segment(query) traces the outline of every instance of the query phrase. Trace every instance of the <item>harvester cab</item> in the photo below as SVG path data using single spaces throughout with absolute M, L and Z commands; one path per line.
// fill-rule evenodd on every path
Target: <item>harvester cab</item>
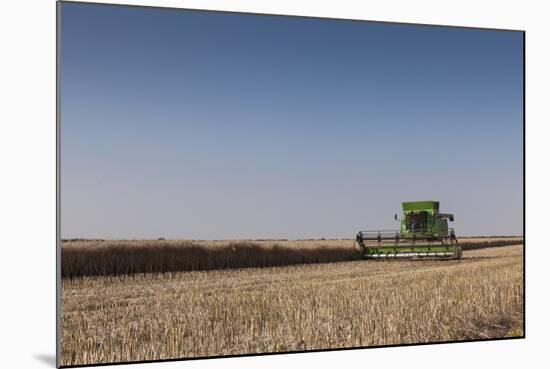
M 400 230 L 390 230 L 359 231 L 356 236 L 356 241 L 359 246 L 361 258 L 382 258 L 415 257 L 452 258 L 457 259 L 461 257 L 462 251 L 459 245 L 453 228 L 449 228 L 448 222 L 454 222 L 453 214 L 439 212 L 439 201 L 434 201 L 402 202 L 403 215 L 400 220 Z

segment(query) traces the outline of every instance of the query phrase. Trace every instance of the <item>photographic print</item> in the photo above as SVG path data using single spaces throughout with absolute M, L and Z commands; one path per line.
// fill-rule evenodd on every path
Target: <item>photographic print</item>
M 524 35 L 523 31 L 100 4 L 58 2 L 58 184 L 60 276 L 59 365 L 72 366 L 405 345 L 524 337 Z

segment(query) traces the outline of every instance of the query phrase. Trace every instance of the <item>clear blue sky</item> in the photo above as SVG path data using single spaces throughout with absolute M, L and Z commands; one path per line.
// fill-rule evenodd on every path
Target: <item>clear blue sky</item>
M 400 211 L 400 201 L 438 199 L 443 211 L 455 213 L 457 235 L 521 235 L 523 216 L 523 33 L 515 32 L 330 20 L 62 3 L 61 110 L 61 226 L 63 238 L 188 238 L 199 239 L 353 237 L 358 229 L 397 228 L 392 214 Z

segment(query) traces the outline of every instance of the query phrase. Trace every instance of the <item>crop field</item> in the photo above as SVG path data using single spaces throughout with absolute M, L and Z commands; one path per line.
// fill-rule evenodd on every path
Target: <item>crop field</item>
M 175 240 L 82 240 L 64 241 L 62 245 L 62 277 L 114 275 L 141 273 L 187 271 L 240 268 L 247 267 L 262 267 L 347 261 L 357 260 L 358 250 L 352 239 L 336 239 L 328 240 L 237 240 L 227 241 Z M 490 246 L 501 246 L 522 243 L 522 238 L 495 238 L 459 238 L 460 244 L 464 250 Z
M 353 260 L 352 240 L 277 241 L 278 251 L 274 252 L 273 241 L 236 242 L 220 241 L 200 242 L 156 241 L 158 260 L 166 264 L 162 271 L 145 262 L 151 255 L 133 259 L 121 269 L 97 266 L 110 258 L 125 257 L 134 247 L 143 252 L 143 244 L 151 241 L 82 241 L 64 242 L 62 251 L 65 274 L 62 280 L 61 364 L 66 365 L 291 351 L 522 336 L 523 331 L 523 252 L 522 239 L 461 239 L 461 245 L 469 244 L 461 260 L 412 260 L 366 261 Z M 216 269 L 201 259 L 185 265 L 183 261 L 192 254 L 174 254 L 178 247 L 195 247 L 195 253 L 206 252 L 200 248 L 220 249 L 220 254 L 205 254 L 216 261 Z M 271 266 L 265 259 L 266 255 L 277 256 L 277 266 Z M 178 263 L 166 263 L 164 257 L 181 257 Z M 289 248 L 299 249 L 285 260 L 284 253 Z M 77 270 L 76 261 L 80 268 L 88 266 L 85 273 L 68 272 Z M 303 250 L 324 251 L 323 257 Z M 238 250 L 239 246 L 252 248 L 248 253 Z M 476 249 L 476 245 L 490 246 L 482 242 L 492 242 L 490 247 Z M 504 240 L 517 245 L 500 246 Z M 329 255 L 341 258 L 329 263 Z M 112 251 L 113 243 L 121 248 Z

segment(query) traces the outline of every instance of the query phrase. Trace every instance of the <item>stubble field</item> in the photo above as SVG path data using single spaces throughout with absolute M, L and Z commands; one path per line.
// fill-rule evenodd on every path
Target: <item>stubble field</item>
M 270 267 L 108 275 L 62 278 L 61 364 L 67 365 L 291 351 L 491 338 L 523 335 L 523 245 L 466 250 L 462 260 L 350 261 Z M 304 241 L 303 248 L 313 241 Z

